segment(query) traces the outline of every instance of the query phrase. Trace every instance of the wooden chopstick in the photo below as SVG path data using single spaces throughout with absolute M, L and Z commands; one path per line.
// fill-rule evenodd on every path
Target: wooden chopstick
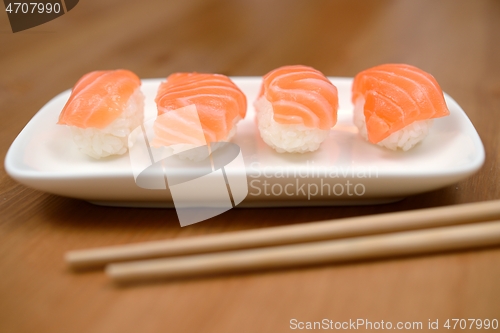
M 127 263 L 111 264 L 106 269 L 106 273 L 116 282 L 130 282 L 148 279 L 189 277 L 211 274 L 291 267 L 307 265 L 331 263 L 363 259 L 369 259 L 436 252 L 437 251 L 454 250 L 488 246 L 500 244 L 500 221 L 494 221 L 455 226 L 362 237 L 264 248 L 188 256 L 176 258 L 150 260 Z
M 108 263 L 144 259 L 231 250 L 247 248 L 279 245 L 341 238 L 409 230 L 445 226 L 480 221 L 486 221 L 500 218 L 500 200 L 491 201 L 391 213 L 316 222 L 246 231 L 232 232 L 216 235 L 193 237 L 185 239 L 158 241 L 143 243 L 75 251 L 68 252 L 65 257 L 67 263 L 74 268 L 102 267 Z

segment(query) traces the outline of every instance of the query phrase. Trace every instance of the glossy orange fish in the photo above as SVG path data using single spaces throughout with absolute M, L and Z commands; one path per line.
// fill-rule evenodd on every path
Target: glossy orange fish
M 186 107 L 190 105 L 195 105 L 199 118 L 207 143 L 227 140 L 228 136 L 238 120 L 245 117 L 247 106 L 246 98 L 242 91 L 226 76 L 218 74 L 184 73 L 176 73 L 169 76 L 166 81 L 160 85 L 155 101 L 156 101 L 159 115 Z M 177 128 L 181 131 L 190 131 L 189 126 L 184 126 Z M 197 132 L 193 127 L 192 131 Z M 182 134 L 189 136 L 189 133 Z
M 301 124 L 307 127 L 328 130 L 337 123 L 338 95 L 336 87 L 319 71 L 311 67 L 300 65 L 293 66 L 286 66 L 275 69 L 264 76 L 262 85 L 259 97 L 264 96 L 272 104 L 274 115 L 274 119 L 277 123 L 284 124 Z
M 439 85 L 433 76 L 414 66 L 403 64 L 386 64 L 371 68 L 361 72 L 355 77 L 352 88 L 352 100 L 355 105 L 360 98 L 364 99 L 364 113 L 368 138 L 371 143 L 378 143 L 393 133 L 416 121 L 441 117 L 449 115 L 449 111 L 445 102 L 443 93 Z
M 111 70 L 107 71 L 97 71 L 91 72 L 85 75 L 75 84 L 70 97 L 60 114 L 58 124 L 62 124 L 84 128 L 92 127 L 101 129 L 106 127 L 121 115 L 133 93 L 140 87 L 141 83 L 140 79 L 133 73 L 127 70 Z

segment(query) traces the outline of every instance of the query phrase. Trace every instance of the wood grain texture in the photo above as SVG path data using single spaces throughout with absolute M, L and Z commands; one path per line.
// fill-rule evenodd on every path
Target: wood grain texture
M 291 224 L 319 220 L 495 199 L 500 199 L 500 135 L 498 131 L 500 113 L 500 2 L 496 0 L 393 1 L 389 0 L 248 1 L 238 0 L 149 1 L 83 0 L 69 13 L 44 25 L 12 35 L 5 14 L 0 14 L 0 156 L 4 156 L 15 137 L 35 113 L 56 94 L 71 87 L 79 77 L 91 70 L 123 67 L 135 71 L 141 78 L 164 77 L 175 71 L 204 71 L 235 75 L 262 75 L 276 66 L 301 63 L 315 67 L 330 76 L 351 76 L 368 67 L 385 62 L 402 62 L 412 64 L 432 73 L 444 89 L 464 108 L 480 135 L 486 150 L 486 164 L 477 174 L 458 184 L 436 191 L 407 198 L 400 202 L 381 206 L 266 209 L 235 209 L 208 221 L 180 229 L 174 210 L 99 207 L 81 201 L 49 195 L 22 186 L 8 177 L 2 165 L 0 173 L 0 332 L 289 332 L 289 320 L 315 321 L 327 318 L 336 321 L 363 318 L 374 321 L 423 321 L 452 318 L 500 318 L 500 251 L 499 247 L 473 251 L 379 261 L 366 261 L 347 264 L 167 282 L 117 288 L 100 272 L 72 274 L 64 266 L 63 255 L 67 250 Z

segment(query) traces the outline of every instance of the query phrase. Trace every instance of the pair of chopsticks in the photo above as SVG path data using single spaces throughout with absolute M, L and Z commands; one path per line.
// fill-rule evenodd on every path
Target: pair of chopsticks
M 429 253 L 435 252 L 476 248 L 500 244 L 500 200 L 358 217 L 322 221 L 302 224 L 179 239 L 67 252 L 65 259 L 70 266 L 76 269 L 106 266 L 106 273 L 113 280 L 119 282 L 130 282 L 149 279 L 186 277 L 203 275 L 300 266 Z

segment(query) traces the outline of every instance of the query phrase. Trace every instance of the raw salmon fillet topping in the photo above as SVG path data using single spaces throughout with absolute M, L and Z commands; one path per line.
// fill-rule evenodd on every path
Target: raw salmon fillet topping
M 219 74 L 181 73 L 176 73 L 169 76 L 160 86 L 155 100 L 157 104 L 159 115 L 191 105 L 195 105 L 198 113 L 199 118 L 207 143 L 221 141 L 225 141 L 234 125 L 239 119 L 244 118 L 246 114 L 247 104 L 246 98 L 242 91 L 226 76 Z M 190 127 L 183 127 L 181 131 L 187 131 Z M 195 133 L 197 129 L 192 129 Z M 187 135 L 190 133 L 183 133 Z
M 59 118 L 58 124 L 62 124 L 84 128 L 92 127 L 102 129 L 112 123 L 125 109 L 130 97 L 140 87 L 141 83 L 140 79 L 133 73 L 127 70 L 111 70 L 109 71 L 97 71 L 91 72 L 85 75 L 75 84 L 70 97 L 62 111 Z
M 368 69 L 359 73 L 354 80 L 352 90 L 352 100 L 355 105 L 360 98 L 365 100 L 364 112 L 369 142 L 378 143 L 393 133 L 416 121 L 430 119 L 449 115 L 449 111 L 445 102 L 443 93 L 439 85 L 433 76 L 413 66 L 404 64 L 385 64 Z
M 336 87 L 319 71 L 311 67 L 299 65 L 281 67 L 274 70 L 265 75 L 259 97 L 263 96 L 272 104 L 274 115 L 274 121 L 281 124 L 301 124 L 310 128 L 318 128 L 324 130 L 328 130 L 337 123 L 338 95 Z

